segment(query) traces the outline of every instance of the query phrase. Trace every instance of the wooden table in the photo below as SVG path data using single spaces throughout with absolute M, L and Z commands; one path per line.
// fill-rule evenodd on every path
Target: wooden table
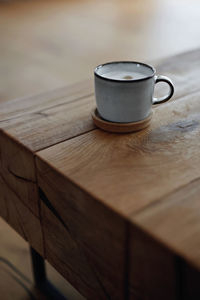
M 36 96 L 8 101 L 0 104 L 0 212 L 2 217 L 43 257 L 47 260 L 88 299 L 182 299 L 199 299 L 200 295 L 199 279 L 200 259 L 200 160 L 199 150 L 200 142 L 200 88 L 199 84 L 200 68 L 200 49 L 166 59 L 157 66 L 158 73 L 167 75 L 173 80 L 176 90 L 175 95 L 171 101 L 165 104 L 155 107 L 153 118 L 150 128 L 134 134 L 113 134 L 104 132 L 94 127 L 89 113 L 94 106 L 93 81 L 84 82 Z

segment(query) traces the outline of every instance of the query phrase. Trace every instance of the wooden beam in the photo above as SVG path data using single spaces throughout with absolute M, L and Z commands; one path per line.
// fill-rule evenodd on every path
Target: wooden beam
M 35 216 L 39 217 L 38 197 L 37 190 L 35 173 L 34 160 L 33 154 L 29 151 L 20 143 L 13 139 L 7 134 L 1 131 L 0 136 L 1 170 L 1 175 L 4 181 L 9 187 L 17 196 L 32 212 Z
M 69 88 L 63 88 L 37 96 L 31 97 L 27 99 L 18 99 L 5 103 L 1 103 L 0 116 L 0 174 L 2 179 L 1 184 L 2 188 L 1 195 L 1 214 L 11 225 L 17 231 L 39 252 L 44 254 L 42 249 L 42 242 L 37 241 L 35 235 L 37 231 L 34 230 L 34 225 L 37 224 L 38 232 L 38 241 L 41 237 L 41 230 L 39 221 L 40 211 L 35 167 L 34 154 L 37 149 L 41 149 L 58 142 L 90 130 L 94 128 L 92 121 L 88 116 L 90 113 L 90 107 L 91 99 L 89 94 L 91 82 L 85 82 Z M 22 208 L 23 212 L 27 210 L 26 216 L 30 217 L 28 225 L 25 219 L 23 226 L 19 227 L 19 214 L 14 206 L 15 202 L 14 198 L 17 198 L 16 203 Z M 29 227 L 24 229 L 28 230 L 29 234 L 24 235 L 22 228 L 27 226 Z M 76 110 L 78 104 L 82 112 L 82 116 L 79 115 L 80 110 Z M 7 219 L 7 215 L 12 213 L 12 218 Z M 5 205 L 5 198 L 9 199 L 7 205 Z M 30 229 L 33 229 L 33 238 L 30 233 Z M 51 123 L 51 127 L 47 128 Z M 31 221 L 33 225 L 30 227 Z M 6 193 L 4 190 L 5 184 Z
M 169 193 L 189 183 L 200 176 L 199 162 L 200 164 L 199 150 L 200 142 L 199 138 L 200 130 L 200 104 L 199 102 L 200 92 L 198 92 L 191 97 L 187 96 L 176 101 L 160 106 L 155 109 L 151 124 L 148 129 L 132 134 L 120 135 L 108 133 L 98 130 L 94 130 L 90 132 L 46 149 L 37 153 L 37 155 L 48 164 L 78 185 L 82 189 L 90 193 L 93 197 L 120 214 L 127 217 L 149 205 Z
M 200 124 L 199 111 L 199 103 L 200 91 L 198 80 L 200 50 L 170 59 L 158 68 L 166 75 L 172 75 L 177 91 L 173 101 L 154 108 L 154 114 L 151 125 L 148 129 L 134 134 L 122 135 L 109 134 L 95 129 L 90 117 L 90 111 L 94 105 L 94 98 L 90 83 L 86 83 L 39 96 L 16 100 L 0 105 L 0 123 L 1 175 L 8 187 L 21 202 L 35 217 L 42 216 L 42 223 L 44 234 L 44 242 L 48 259 L 55 265 L 60 256 L 60 248 L 54 247 L 59 251 L 53 254 L 47 245 L 53 245 L 65 234 L 69 244 L 60 246 L 63 252 L 75 250 L 75 255 L 66 269 L 58 265 L 58 270 L 68 278 L 70 269 L 77 258 L 81 266 L 87 261 L 87 269 L 82 271 L 85 277 L 92 278 L 96 271 L 95 281 L 91 281 L 90 288 L 93 296 L 96 290 L 103 297 L 121 298 L 127 288 L 124 282 L 127 266 L 126 254 L 127 248 L 127 225 L 126 220 L 132 220 L 132 216 L 141 210 L 199 177 L 199 157 L 198 153 Z M 71 274 L 71 280 L 78 287 L 80 282 L 80 288 L 85 295 L 89 294 L 88 289 L 78 276 L 73 279 Z M 38 185 L 48 201 L 42 203 L 38 196 Z M 61 228 L 52 235 L 48 229 L 52 220 L 52 228 Z M 67 234 L 63 224 L 67 225 L 72 235 Z
M 132 227 L 130 231 L 129 240 L 129 255 L 128 262 L 129 266 L 128 293 L 129 300 L 143 300 L 147 299 L 152 300 L 156 299 L 169 300 L 167 299 L 174 300 L 180 299 L 180 292 L 181 286 L 178 259 L 176 256 L 158 242 L 147 235 L 137 227 Z
M 68 280 L 84 295 L 89 299 L 123 299 L 125 284 L 124 280 L 126 271 L 124 262 L 125 254 L 126 226 L 125 221 L 116 214 L 94 199 L 91 195 L 84 192 L 70 181 L 54 170 L 41 160 L 37 159 L 38 179 L 38 184 L 42 189 L 40 194 L 42 203 L 42 224 L 44 229 L 45 241 L 45 248 L 47 260 Z
M 139 213 L 133 214 L 131 218 L 134 227 L 134 223 L 138 226 L 150 236 L 158 241 L 170 250 L 179 255 L 192 265 L 199 269 L 200 269 L 200 252 L 199 254 L 200 239 L 198 231 L 200 227 L 200 179 L 197 178 L 186 185 L 172 192 L 153 204 L 147 207 Z
M 44 257 L 43 244 L 42 231 L 39 217 L 34 214 L 21 200 L 13 190 L 11 189 L 0 175 L 0 189 L 1 193 L 0 198 L 0 214 L 9 225 L 14 229 L 33 247 Z M 1 207 L 3 203 L 4 207 Z
M 73 182 L 77 190 L 81 189 L 84 194 L 89 194 L 98 203 L 102 204 L 113 213 L 121 216 L 121 220 L 127 219 L 132 221 L 132 216 L 167 195 L 197 179 L 200 175 L 199 165 L 200 161 L 198 151 L 199 147 L 200 121 L 199 111 L 200 107 L 199 100 L 200 92 L 196 84 L 197 89 L 192 95 L 180 96 L 174 101 L 156 107 L 150 128 L 141 132 L 125 135 L 110 134 L 99 130 L 94 130 L 90 132 L 46 149 L 37 153 L 37 166 L 39 174 L 39 184 L 42 190 L 46 188 L 45 193 L 47 197 L 67 219 L 67 214 L 63 213 L 78 201 L 73 194 L 70 200 L 68 194 L 70 190 L 67 186 L 68 181 Z M 162 260 L 166 261 L 163 266 L 169 280 L 166 296 L 175 299 L 181 291 L 180 285 L 173 284 L 179 279 L 179 269 L 176 258 L 173 253 L 153 241 L 149 242 L 141 236 L 141 240 L 130 233 L 130 244 L 134 250 L 132 255 L 131 247 L 129 254 L 134 256 L 129 259 L 137 264 L 137 258 L 143 262 L 148 261 L 148 256 L 139 256 L 134 247 L 135 243 L 139 243 L 139 247 L 149 247 L 150 260 L 156 263 L 158 268 L 154 275 L 152 291 L 148 285 L 147 291 L 151 293 L 152 297 L 159 294 L 165 285 L 165 276 L 161 277 L 159 266 L 162 267 Z M 156 290 L 156 279 L 160 277 L 160 292 Z M 84 210 L 86 218 L 90 218 L 91 212 L 89 208 Z M 63 196 L 66 209 L 60 206 L 60 200 Z M 79 209 L 85 209 L 85 204 L 80 202 Z M 60 193 L 58 195 L 52 196 L 52 189 Z M 140 288 L 148 277 L 141 279 Z M 65 178 L 62 185 L 59 173 Z M 118 246 L 122 249 L 126 249 L 126 244 Z M 137 277 L 136 267 L 132 278 Z M 182 83 L 177 87 L 179 92 L 182 87 Z M 130 264 L 130 275 L 133 266 Z M 92 241 L 88 240 L 88 244 L 92 245 Z M 177 72 L 180 72 L 181 63 Z M 116 266 L 119 261 L 115 260 Z M 123 265 L 127 264 L 124 259 Z

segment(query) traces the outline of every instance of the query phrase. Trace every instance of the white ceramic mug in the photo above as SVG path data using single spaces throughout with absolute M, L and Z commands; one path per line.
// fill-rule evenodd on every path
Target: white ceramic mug
M 155 69 L 151 66 L 140 62 L 122 61 L 120 62 L 112 62 L 100 65 L 96 67 L 94 72 L 95 78 L 95 91 L 97 108 L 98 112 L 102 118 L 108 121 L 122 123 L 135 122 L 146 119 L 151 114 L 152 108 L 152 104 L 159 104 L 165 102 L 171 98 L 174 92 L 174 88 L 173 84 L 169 78 L 165 76 L 157 75 Z M 155 84 L 161 81 L 166 82 L 169 86 L 169 92 L 166 96 L 159 98 L 154 98 L 153 96 Z

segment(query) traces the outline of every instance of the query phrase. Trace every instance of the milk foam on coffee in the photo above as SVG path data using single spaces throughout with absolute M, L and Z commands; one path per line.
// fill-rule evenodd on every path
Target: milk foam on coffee
M 152 69 L 145 65 L 137 63 L 131 62 L 118 62 L 116 63 L 112 63 L 99 66 L 98 71 L 97 69 L 97 74 L 105 78 L 110 79 L 123 81 L 130 80 L 136 80 L 144 78 L 152 75 Z
M 120 80 L 128 80 L 139 79 L 145 76 L 141 73 L 137 72 L 124 71 L 118 70 L 120 71 L 113 71 L 100 75 L 103 77 L 111 79 Z

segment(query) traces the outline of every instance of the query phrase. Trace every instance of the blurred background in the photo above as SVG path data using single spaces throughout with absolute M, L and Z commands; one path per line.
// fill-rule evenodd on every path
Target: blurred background
M 196 0 L 73 0 L 13 0 L 7 1 L 0 1 L 0 102 L 36 94 L 92 77 L 94 67 L 101 63 L 114 60 L 136 60 L 150 63 L 161 60 L 165 57 L 200 47 L 200 1 Z M 31 269 L 28 245 L 0 218 L 0 299 L 46 299 L 39 292 L 33 289 Z M 55 270 L 48 265 L 48 276 L 69 300 L 79 300 L 83 299 Z M 16 270 L 20 270 L 22 274 L 18 274 Z

